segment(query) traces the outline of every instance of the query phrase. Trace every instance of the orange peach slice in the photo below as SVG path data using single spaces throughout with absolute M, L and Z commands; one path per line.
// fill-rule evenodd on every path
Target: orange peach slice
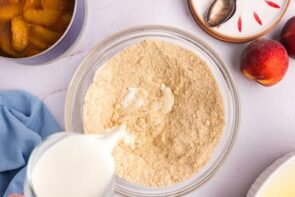
M 39 39 L 32 36 L 30 36 L 29 40 L 32 45 L 39 49 L 44 50 L 49 47 L 48 46 L 44 41 L 43 41 Z
M 47 43 L 53 44 L 54 43 L 60 38 L 60 34 L 44 27 L 39 25 L 36 25 L 32 27 L 32 31 L 33 35 L 39 38 Z
M 43 8 L 46 9 L 52 9 L 66 11 L 70 11 L 72 10 L 74 5 L 74 1 L 72 0 L 42 0 L 41 3 Z
M 24 18 L 28 21 L 32 23 L 42 25 L 49 26 L 55 23 L 56 23 L 60 16 L 60 12 L 56 10 L 43 10 L 29 9 L 24 12 Z
M 15 17 L 17 18 L 13 18 L 11 22 L 12 42 L 12 47 L 17 51 L 23 51 L 28 45 L 29 38 L 27 25 L 26 24 L 24 20 L 20 17 Z
M 5 21 L 6 21 L 10 20 L 16 16 L 18 16 L 19 15 L 21 11 L 20 6 L 16 5 L 10 5 L 8 6 L 0 7 L 0 20 Z
M 1 36 L 0 39 L 0 47 L 5 54 L 12 57 L 16 57 L 18 56 L 16 52 L 14 50 L 11 45 L 10 37 L 8 36 Z
M 27 10 L 32 9 L 37 9 L 41 8 L 41 0 L 25 0 L 23 8 L 24 12 Z

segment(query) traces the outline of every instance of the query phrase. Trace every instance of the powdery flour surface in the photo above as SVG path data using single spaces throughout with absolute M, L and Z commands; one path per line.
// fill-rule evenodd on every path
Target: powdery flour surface
M 147 40 L 127 48 L 122 51 L 97 70 L 93 83 L 89 88 L 85 98 L 84 109 L 84 125 L 86 133 L 94 133 L 125 124 L 130 137 L 128 141 L 122 140 L 116 147 L 113 153 L 116 164 L 116 174 L 129 182 L 152 187 L 166 187 L 189 179 L 201 169 L 209 160 L 221 137 L 225 123 L 223 101 L 217 84 L 208 66 L 195 54 L 188 50 L 168 42 L 153 40 Z

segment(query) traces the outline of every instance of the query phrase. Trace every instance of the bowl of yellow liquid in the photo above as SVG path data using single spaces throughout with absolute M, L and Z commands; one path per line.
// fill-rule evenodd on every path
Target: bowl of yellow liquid
M 251 187 L 246 197 L 295 197 L 295 152 L 288 154 L 276 161 L 269 167 L 259 176 Z

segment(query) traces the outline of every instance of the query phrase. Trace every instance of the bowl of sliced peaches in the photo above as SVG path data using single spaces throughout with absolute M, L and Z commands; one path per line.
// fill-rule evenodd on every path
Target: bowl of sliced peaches
M 85 5 L 83 0 L 0 0 L 0 58 L 10 59 L 19 63 L 31 65 L 41 64 L 52 60 L 58 57 L 62 54 L 72 45 L 79 35 L 83 25 L 85 14 Z

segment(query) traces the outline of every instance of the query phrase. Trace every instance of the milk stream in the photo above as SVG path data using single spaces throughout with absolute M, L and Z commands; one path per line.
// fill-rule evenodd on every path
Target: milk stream
M 106 131 L 107 135 L 102 137 L 94 135 L 70 135 L 57 142 L 43 153 L 32 168 L 31 183 L 36 196 L 39 197 L 63 197 L 67 196 L 74 197 L 90 197 L 111 196 L 113 188 L 115 165 L 111 153 L 118 140 L 124 136 L 125 127 L 121 127 L 119 131 L 112 129 Z

